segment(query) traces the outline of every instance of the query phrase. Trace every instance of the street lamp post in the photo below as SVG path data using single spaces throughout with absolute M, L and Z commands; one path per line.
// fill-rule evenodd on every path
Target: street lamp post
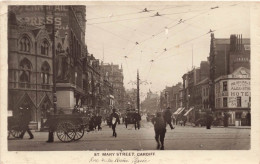
M 137 104 L 138 114 L 140 114 L 140 94 L 139 91 L 140 93 L 139 88 L 139 79 L 140 81 L 139 76 L 139 72 L 137 69 Z
M 52 34 L 53 38 L 52 51 L 53 55 L 52 58 L 53 62 L 52 60 L 53 64 L 53 102 L 54 114 L 58 113 L 57 112 L 57 103 L 56 88 L 56 55 L 55 40 L 55 17 L 54 6 L 52 11 L 53 19 L 53 23 L 52 21 L 53 25 Z

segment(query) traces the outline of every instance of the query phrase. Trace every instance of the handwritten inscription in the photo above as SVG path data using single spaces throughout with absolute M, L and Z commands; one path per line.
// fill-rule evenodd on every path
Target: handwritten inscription
M 115 153 L 106 152 L 102 153 L 94 153 L 94 156 L 90 158 L 89 163 L 98 163 L 102 162 L 109 163 L 122 163 L 137 164 L 144 163 L 148 163 L 151 161 L 146 157 L 150 156 L 154 156 L 156 154 L 153 152 L 144 153 L 140 152 L 137 153 L 133 152 L 121 152 Z

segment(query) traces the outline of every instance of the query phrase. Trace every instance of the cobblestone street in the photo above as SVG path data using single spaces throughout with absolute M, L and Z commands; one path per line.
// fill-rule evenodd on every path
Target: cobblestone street
M 8 147 L 9 151 L 36 151 L 57 150 L 61 151 L 82 150 L 149 150 L 156 150 L 156 143 L 154 139 L 154 132 L 152 124 L 150 122 L 142 121 L 141 130 L 135 130 L 134 125 L 131 125 L 127 128 L 121 124 L 117 126 L 117 138 L 112 137 L 112 130 L 104 124 L 102 131 L 93 131 L 85 134 L 81 140 L 75 142 L 63 143 L 55 136 L 55 143 L 46 143 L 48 132 L 33 132 L 35 138 L 30 141 L 27 133 L 23 140 L 16 140 L 14 139 L 8 140 Z M 227 128 L 219 127 L 214 127 L 208 131 L 205 127 L 197 127 L 185 126 L 185 127 L 177 125 L 173 131 L 168 126 L 165 141 L 165 150 L 246 150 L 250 149 L 250 129 L 246 129 L 231 127 Z

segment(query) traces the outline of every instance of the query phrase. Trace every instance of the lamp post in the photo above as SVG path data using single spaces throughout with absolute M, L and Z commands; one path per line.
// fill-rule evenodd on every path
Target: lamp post
M 53 19 L 52 34 L 53 38 L 52 51 L 53 55 L 52 58 L 53 62 L 52 60 L 53 64 L 53 102 L 54 114 L 58 113 L 57 112 L 57 103 L 56 88 L 56 55 L 55 40 L 56 39 L 55 32 L 55 16 L 54 7 L 53 5 L 52 16 L 53 14 Z

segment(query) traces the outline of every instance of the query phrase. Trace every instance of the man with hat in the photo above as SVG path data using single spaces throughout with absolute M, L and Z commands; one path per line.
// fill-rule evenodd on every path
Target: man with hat
M 110 116 L 111 124 L 112 124 L 113 136 L 116 137 L 117 137 L 116 128 L 117 123 L 119 123 L 119 116 L 116 112 L 116 110 L 117 109 L 113 108 L 113 112 Z
M 173 129 L 174 129 L 174 128 L 171 122 L 171 118 L 172 114 L 170 110 L 170 107 L 166 107 L 168 108 L 164 111 L 163 116 L 163 117 L 167 124 L 169 124 L 170 128 Z
M 164 150 L 164 141 L 166 130 L 166 123 L 161 115 L 161 113 L 159 112 L 157 112 L 156 115 L 157 116 L 152 119 L 153 126 L 154 124 L 155 135 L 155 139 L 157 143 L 157 149 Z

